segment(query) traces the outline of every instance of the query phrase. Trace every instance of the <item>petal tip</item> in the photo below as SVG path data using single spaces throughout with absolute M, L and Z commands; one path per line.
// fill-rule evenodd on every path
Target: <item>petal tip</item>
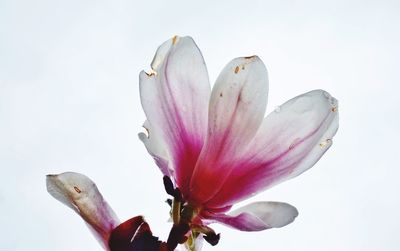
M 243 73 L 247 72 L 248 69 L 252 69 L 252 71 L 256 71 L 258 75 L 259 74 L 265 75 L 266 80 L 267 78 L 268 72 L 266 67 L 262 60 L 256 55 L 252 55 L 254 56 L 247 56 L 235 58 L 228 64 L 233 70 L 234 75 L 238 75 L 239 73 Z
M 272 227 L 276 228 L 280 228 L 285 226 L 293 222 L 298 217 L 299 213 L 296 207 L 286 203 L 279 203 L 280 211 L 281 212 L 276 215 L 280 218 L 280 220 L 276 222 L 276 224 Z

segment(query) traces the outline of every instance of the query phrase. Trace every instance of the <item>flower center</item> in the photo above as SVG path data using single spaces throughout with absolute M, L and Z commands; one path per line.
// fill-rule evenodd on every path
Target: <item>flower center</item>
M 196 250 L 195 244 L 200 235 L 203 235 L 204 239 L 212 245 L 216 245 L 219 241 L 220 235 L 215 233 L 215 231 L 209 227 L 203 224 L 199 215 L 201 210 L 201 208 L 192 205 L 185 201 L 178 187 L 175 188 L 171 180 L 167 175 L 163 179 L 166 192 L 174 198 L 166 201 L 171 207 L 170 215 L 173 221 L 173 227 L 172 227 L 167 241 L 168 251 L 173 251 L 178 244 L 185 244 L 188 250 L 192 251 Z

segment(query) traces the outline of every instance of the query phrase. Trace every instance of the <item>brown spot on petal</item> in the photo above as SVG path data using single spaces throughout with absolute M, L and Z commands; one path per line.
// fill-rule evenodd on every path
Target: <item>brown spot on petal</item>
M 323 148 L 331 144 L 332 140 L 330 139 L 326 139 L 326 140 L 321 142 L 319 145 L 322 149 Z
M 255 55 L 250 56 L 244 57 L 244 59 L 251 59 L 257 56 Z
M 178 37 L 176 34 L 172 39 L 172 44 L 175 45 L 178 39 Z
M 223 97 L 223 93 L 222 92 L 218 95 L 221 97 Z
M 239 71 L 239 66 L 236 66 L 236 67 L 234 71 L 234 72 L 236 75 Z
M 150 133 L 149 129 L 144 126 L 142 126 L 145 130 L 146 133 L 145 133 L 148 139 L 149 137 L 150 139 Z
M 81 193 L 82 192 L 78 187 L 74 186 L 74 190 L 78 193 Z
M 331 110 L 332 112 L 336 112 L 337 111 L 337 107 L 332 107 Z
M 158 73 L 154 70 L 152 68 L 149 72 L 145 72 L 148 77 L 155 76 L 157 76 Z

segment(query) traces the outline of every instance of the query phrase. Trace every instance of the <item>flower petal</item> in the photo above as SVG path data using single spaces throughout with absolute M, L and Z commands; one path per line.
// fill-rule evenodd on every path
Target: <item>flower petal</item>
M 332 144 L 332 139 L 338 128 L 338 102 L 326 92 L 321 90 L 315 90 L 299 96 L 287 102 L 266 117 L 259 130 L 243 155 L 241 160 L 236 163 L 233 170 L 217 195 L 207 203 L 209 207 L 220 207 L 230 205 L 285 180 L 296 176 L 313 166 Z
M 218 215 L 214 215 L 212 218 L 216 221 L 242 231 L 259 231 L 271 228 L 279 228 L 285 226 L 294 221 L 294 219 L 298 216 L 298 212 L 296 208 L 286 203 L 276 202 L 255 202 L 240 208 L 232 212 L 227 215 L 222 214 Z
M 219 189 L 229 174 L 232 166 L 240 152 L 243 150 L 252 139 L 257 131 L 262 121 L 266 108 L 268 88 L 268 80 L 267 71 L 262 61 L 256 56 L 251 57 L 237 58 L 231 61 L 223 70 L 217 80 L 212 92 L 209 106 L 208 129 L 207 138 L 194 172 L 191 182 L 192 200 L 196 203 L 202 203 L 212 197 Z M 204 186 L 205 182 L 209 185 Z
M 152 72 L 149 74 L 142 71 L 140 74 L 140 92 L 142 105 L 153 131 L 158 135 L 168 148 L 166 150 L 171 158 L 170 163 L 176 174 L 176 181 L 182 192 L 186 192 L 192 172 L 199 154 L 203 145 L 206 132 L 207 114 L 207 107 L 210 93 L 210 89 L 207 70 L 201 53 L 193 40 L 189 37 L 174 37 L 161 45 L 158 49 L 152 63 Z M 149 136 L 154 133 L 150 131 Z
M 147 120 L 146 120 L 143 126 L 146 130 L 148 134 L 143 133 L 139 133 L 138 135 L 140 140 L 142 141 L 150 155 L 151 155 L 160 169 L 164 176 L 168 176 L 169 177 L 173 176 L 173 170 L 170 169 L 169 164 L 168 158 L 166 150 L 166 147 L 159 135 L 156 134 L 157 130 L 153 130 L 153 128 Z M 151 131 L 151 136 L 150 134 Z
M 104 200 L 97 187 L 89 178 L 82 174 L 71 172 L 67 172 L 57 175 L 47 175 L 46 180 L 47 190 L 53 197 L 72 209 L 78 214 L 80 215 L 102 244 L 105 249 L 109 251 L 108 244 L 108 240 L 112 230 L 119 225 L 119 220 L 107 202 Z

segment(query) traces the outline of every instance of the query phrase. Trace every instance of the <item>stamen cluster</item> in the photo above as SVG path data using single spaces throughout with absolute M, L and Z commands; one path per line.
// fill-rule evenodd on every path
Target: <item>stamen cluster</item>
M 200 209 L 195 207 L 194 207 L 184 200 L 181 192 L 178 187 L 174 187 L 174 184 L 168 176 L 164 176 L 163 179 L 165 189 L 167 193 L 173 197 L 173 199 L 167 199 L 167 203 L 171 206 L 170 214 L 173 221 L 173 227 L 172 227 L 167 241 L 168 251 L 175 250 L 178 244 L 185 244 L 189 250 L 195 250 L 194 243 L 201 233 L 204 239 L 213 246 L 219 243 L 220 234 L 216 234 L 214 230 L 207 226 L 196 224 L 198 221 L 200 224 L 199 215 Z

